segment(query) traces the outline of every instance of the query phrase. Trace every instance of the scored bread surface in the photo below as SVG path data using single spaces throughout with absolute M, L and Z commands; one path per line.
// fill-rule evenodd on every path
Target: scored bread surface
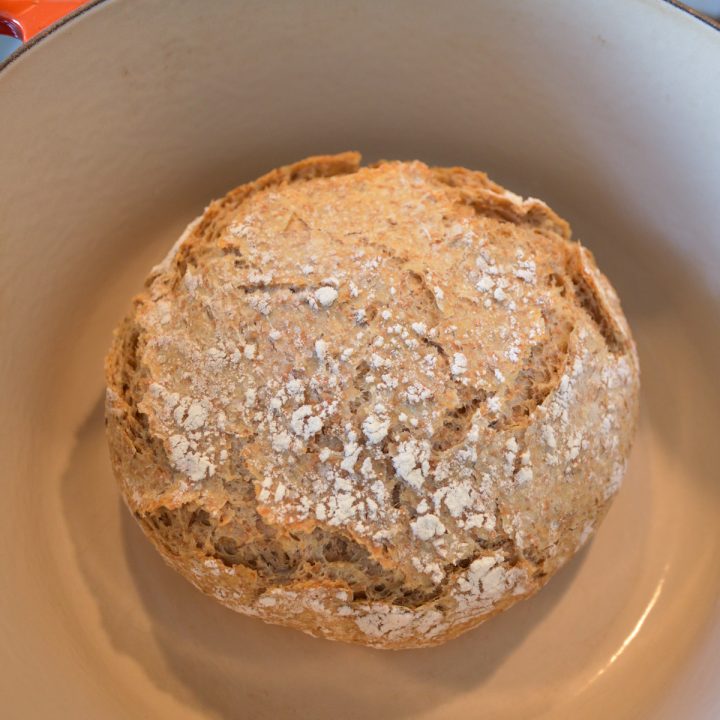
M 115 335 L 107 360 L 107 429 L 113 467 L 129 508 L 169 564 L 229 608 L 320 636 L 386 648 L 429 646 L 453 637 L 538 590 L 585 542 L 604 515 L 623 477 L 637 415 L 639 381 L 636 351 L 616 295 L 587 250 L 571 238 L 569 226 L 538 199 L 523 200 L 490 181 L 483 173 L 457 168 L 430 168 L 420 162 L 383 162 L 361 169 L 356 152 L 310 159 L 274 171 L 212 203 L 186 231 L 163 263 L 154 268 Z

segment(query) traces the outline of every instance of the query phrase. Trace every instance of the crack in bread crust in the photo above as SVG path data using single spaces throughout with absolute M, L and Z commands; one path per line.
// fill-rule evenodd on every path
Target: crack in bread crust
M 588 250 L 579 246 L 575 246 L 569 256 L 567 271 L 575 299 L 580 306 L 594 322 L 605 341 L 610 352 L 617 355 L 628 351 L 627 332 L 624 319 L 619 317 L 620 313 L 617 299 L 612 289 L 597 272 L 593 272 L 592 267 L 588 261 L 588 257 L 592 258 Z
M 281 529 L 267 525 L 256 515 L 253 531 L 226 519 L 220 527 L 216 526 L 211 515 L 195 502 L 172 510 L 162 506 L 147 514 L 136 513 L 136 517 L 147 533 L 160 542 L 168 554 L 176 555 L 179 548 L 202 557 L 217 559 L 230 569 L 239 564 L 252 571 L 258 578 L 257 597 L 267 592 L 268 588 L 326 579 L 348 589 L 353 603 L 378 600 L 409 608 L 417 608 L 438 599 L 447 585 L 479 558 L 499 550 L 504 553 L 510 566 L 515 566 L 520 559 L 511 537 L 502 533 L 493 540 L 477 539 L 473 552 L 445 567 L 444 578 L 437 584 L 408 583 L 402 573 L 395 569 L 383 567 L 361 543 L 344 533 L 316 526 L 310 533 L 292 532 L 281 533 Z M 243 509 L 229 503 L 222 511 L 226 517 L 241 514 Z

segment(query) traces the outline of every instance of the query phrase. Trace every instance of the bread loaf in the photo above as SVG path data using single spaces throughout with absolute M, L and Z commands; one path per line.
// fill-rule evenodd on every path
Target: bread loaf
M 639 375 L 635 346 L 615 293 L 588 250 L 572 239 L 569 226 L 540 200 L 521 198 L 490 181 L 483 173 L 457 168 L 430 168 L 420 162 L 382 162 L 361 169 L 357 153 L 312 158 L 274 171 L 214 202 L 192 223 L 164 261 L 154 268 L 114 337 L 107 361 L 107 431 L 113 467 L 128 506 L 166 561 L 201 590 L 232 609 L 319 636 L 389 649 L 439 644 L 536 592 L 582 546 L 603 518 L 623 476 L 637 416 Z

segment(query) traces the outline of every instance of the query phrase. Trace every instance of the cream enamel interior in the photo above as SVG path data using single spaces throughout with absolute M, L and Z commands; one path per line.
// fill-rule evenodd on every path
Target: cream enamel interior
M 54 32 L 0 71 L 0 155 L 4 161 L 0 197 L 0 396 L 4 399 L 0 433 L 5 511 L 0 530 L 0 692 L 6 717 L 163 717 L 524 718 L 716 718 L 720 711 L 715 679 L 720 665 L 720 505 L 716 448 L 720 417 L 720 239 L 720 134 L 720 34 L 661 0 L 615 0 L 594 4 L 545 0 L 535 3 L 472 2 L 367 4 L 217 2 L 137 3 L 107 0 Z M 311 154 L 357 148 L 367 157 L 418 157 L 430 163 L 479 167 L 508 187 L 545 199 L 571 222 L 618 290 L 639 346 L 643 387 L 640 429 L 624 488 L 595 540 L 535 598 L 441 648 L 392 654 L 329 643 L 235 615 L 204 597 L 164 566 L 125 511 L 110 474 L 101 421 L 102 361 L 112 328 L 145 274 L 210 198 L 274 166 Z

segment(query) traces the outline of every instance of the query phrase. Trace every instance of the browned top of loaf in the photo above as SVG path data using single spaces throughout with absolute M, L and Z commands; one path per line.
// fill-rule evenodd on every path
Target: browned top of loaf
M 484 174 L 457 168 L 430 168 L 420 162 L 384 162 L 361 169 L 357 153 L 310 159 L 274 172 L 213 202 L 150 277 L 118 333 L 108 361 L 109 410 L 127 416 L 133 456 L 121 479 L 130 505 L 139 514 L 198 506 L 231 526 L 233 515 L 243 519 L 244 542 L 278 542 L 285 549 L 316 531 L 337 530 L 364 549 L 378 566 L 399 571 L 405 585 L 432 591 L 473 559 L 499 549 L 530 577 L 551 570 L 575 550 L 619 484 L 630 440 L 626 413 L 635 414 L 637 364 L 630 335 L 615 295 L 585 249 L 570 240 L 570 227 L 539 200 L 520 198 L 492 183 Z M 247 523 L 249 504 L 259 523 Z

